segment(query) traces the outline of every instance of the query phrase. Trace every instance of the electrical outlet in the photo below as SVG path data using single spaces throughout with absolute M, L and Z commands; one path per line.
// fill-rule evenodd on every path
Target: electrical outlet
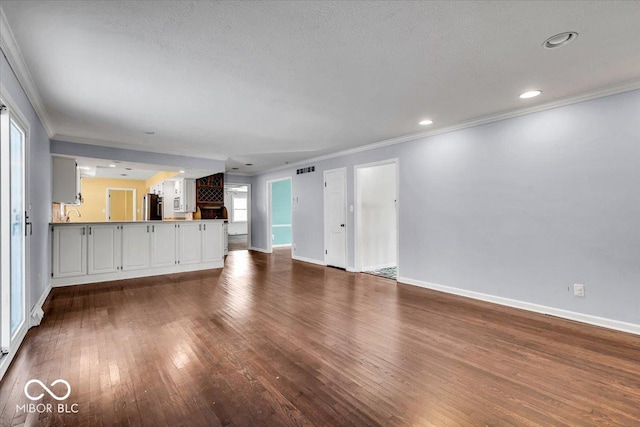
M 580 297 L 584 297 L 585 295 L 585 288 L 583 284 L 574 284 L 574 295 Z

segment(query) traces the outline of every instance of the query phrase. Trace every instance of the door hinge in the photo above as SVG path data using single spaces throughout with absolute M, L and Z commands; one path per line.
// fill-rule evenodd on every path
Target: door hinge
M 327 183 L 325 181 L 324 186 L 327 187 Z
M 327 254 L 327 250 L 325 250 L 325 254 Z

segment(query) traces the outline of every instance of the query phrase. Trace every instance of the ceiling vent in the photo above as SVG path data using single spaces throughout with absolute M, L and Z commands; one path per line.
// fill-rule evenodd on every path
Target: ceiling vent
M 309 167 L 301 168 L 297 169 L 297 173 L 298 175 L 301 174 L 313 172 L 315 171 L 315 166 L 313 166 Z

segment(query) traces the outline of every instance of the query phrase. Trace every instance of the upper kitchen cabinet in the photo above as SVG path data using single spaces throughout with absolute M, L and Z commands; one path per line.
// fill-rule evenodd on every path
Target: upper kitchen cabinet
M 52 159 L 52 200 L 54 203 L 75 204 L 79 204 L 81 201 L 80 176 L 76 161 L 72 158 L 53 156 Z
M 182 178 L 175 182 L 174 197 L 175 195 L 174 210 L 177 212 L 196 212 L 196 186 L 195 179 Z

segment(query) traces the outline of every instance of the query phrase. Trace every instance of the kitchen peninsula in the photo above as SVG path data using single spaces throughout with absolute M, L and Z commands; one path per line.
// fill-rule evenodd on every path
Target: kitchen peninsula
M 83 284 L 200 270 L 222 268 L 224 264 L 224 219 L 219 219 L 202 220 L 105 222 L 92 222 L 54 223 L 50 224 L 52 248 L 52 274 L 51 283 L 52 287 Z

